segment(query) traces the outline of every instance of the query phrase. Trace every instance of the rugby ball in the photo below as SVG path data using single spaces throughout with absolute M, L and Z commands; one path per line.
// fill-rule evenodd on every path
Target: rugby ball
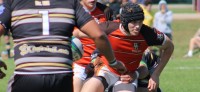
M 76 37 L 72 36 L 71 41 L 71 48 L 73 57 L 72 55 L 73 59 L 73 61 L 76 61 L 80 59 L 81 58 L 82 58 L 84 51 L 83 50 L 83 46 L 80 40 Z

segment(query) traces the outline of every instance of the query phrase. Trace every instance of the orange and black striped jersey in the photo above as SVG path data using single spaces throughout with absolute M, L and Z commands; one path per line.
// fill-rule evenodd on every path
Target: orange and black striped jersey
M 88 64 L 89 62 L 90 64 L 90 59 L 91 61 L 90 57 L 92 53 L 96 48 L 94 41 L 90 38 L 80 38 L 81 41 L 83 45 L 84 52 L 83 57 L 79 60 L 75 62 L 78 64 L 83 65 L 83 66 Z M 107 20 L 105 15 L 104 13 L 104 9 L 108 8 L 106 6 L 101 4 L 97 2 L 96 5 L 93 10 L 90 11 L 86 10 L 86 11 L 90 12 L 88 13 L 92 15 L 91 16 L 95 19 L 98 24 L 106 21 Z
M 14 57 L 16 66 L 15 73 L 18 74 L 42 74 L 63 73 L 72 72 L 71 63 L 72 65 L 72 55 L 70 41 L 72 33 L 74 26 L 81 27 L 93 18 L 83 9 L 78 0 L 4 0 L 3 7 L 4 7 L 3 11 L 0 15 L 0 22 L 6 29 L 10 29 L 14 40 L 14 45 L 15 55 Z
M 105 22 L 100 24 L 100 28 L 105 31 L 108 35 L 108 38 L 110 42 L 114 52 L 116 59 L 122 61 L 125 65 L 129 71 L 134 71 L 137 69 L 140 62 L 142 58 L 144 52 L 147 48 L 149 46 L 157 45 L 161 45 L 164 43 L 165 39 L 165 35 L 162 33 L 153 28 L 151 28 L 145 25 L 143 25 L 138 36 L 128 36 L 122 31 L 124 31 L 121 27 L 120 23 L 114 22 L 108 21 L 110 22 Z M 103 61 L 107 64 L 108 64 L 107 61 Z M 117 72 L 115 71 L 111 69 L 112 71 Z

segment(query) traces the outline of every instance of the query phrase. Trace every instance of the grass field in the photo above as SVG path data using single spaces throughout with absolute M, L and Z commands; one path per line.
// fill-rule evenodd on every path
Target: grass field
M 183 55 L 187 52 L 188 48 L 188 44 L 190 39 L 194 34 L 200 26 L 200 20 L 180 20 L 176 21 L 175 19 L 172 26 L 174 31 L 173 36 L 173 41 L 175 45 L 175 49 L 173 54 L 173 58 L 171 59 L 161 75 L 160 80 L 160 87 L 162 88 L 163 92 L 200 92 L 199 84 L 200 82 L 199 78 L 200 74 L 199 69 L 200 71 L 200 58 L 198 57 L 200 54 L 200 52 L 196 54 L 195 54 L 193 58 L 182 58 Z M 7 84 L 9 79 L 13 72 L 14 68 L 13 60 L 7 60 L 5 61 L 8 67 L 8 69 L 9 70 L 5 71 L 7 75 L 5 79 L 0 80 L 0 92 L 6 92 Z M 5 48 L 1 46 L 4 44 L 0 43 L 0 50 L 4 49 Z

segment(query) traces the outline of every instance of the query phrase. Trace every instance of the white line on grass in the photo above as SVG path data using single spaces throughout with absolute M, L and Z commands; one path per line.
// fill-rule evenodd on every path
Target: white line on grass
M 183 66 L 179 66 L 181 67 L 175 67 L 171 68 L 173 67 L 169 68 L 165 68 L 167 69 L 174 70 L 200 70 L 200 67 L 199 66 L 193 67 Z

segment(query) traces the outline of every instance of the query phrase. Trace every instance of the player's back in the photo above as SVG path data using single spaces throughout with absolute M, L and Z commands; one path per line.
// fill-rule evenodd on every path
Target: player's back
M 65 1 L 51 0 L 40 1 L 32 0 L 13 0 L 11 8 L 13 11 L 11 17 L 12 15 L 12 25 L 11 23 L 12 28 L 13 38 L 16 39 L 21 39 L 27 37 L 41 36 L 42 37 L 45 39 L 46 38 L 52 38 L 52 36 L 61 36 L 65 37 L 67 36 L 71 36 L 72 34 L 71 32 L 75 23 L 74 17 L 75 13 L 74 8 L 74 0 L 63 0 Z
M 86 23 L 87 21 L 91 20 L 91 16 L 87 16 L 90 15 L 84 11 L 78 0 L 47 0 L 43 1 L 39 0 L 7 0 L 5 5 L 6 9 L 3 15 L 7 15 L 5 19 L 1 18 L 3 22 L 6 21 L 5 25 L 9 30 L 9 25 L 11 22 L 11 28 L 12 35 L 14 40 L 15 58 L 14 56 L 16 67 L 15 73 L 20 74 L 42 74 L 63 73 L 72 72 L 71 70 L 72 58 L 70 42 L 71 37 L 74 25 L 80 27 Z M 6 22 L 10 19 L 10 23 Z

